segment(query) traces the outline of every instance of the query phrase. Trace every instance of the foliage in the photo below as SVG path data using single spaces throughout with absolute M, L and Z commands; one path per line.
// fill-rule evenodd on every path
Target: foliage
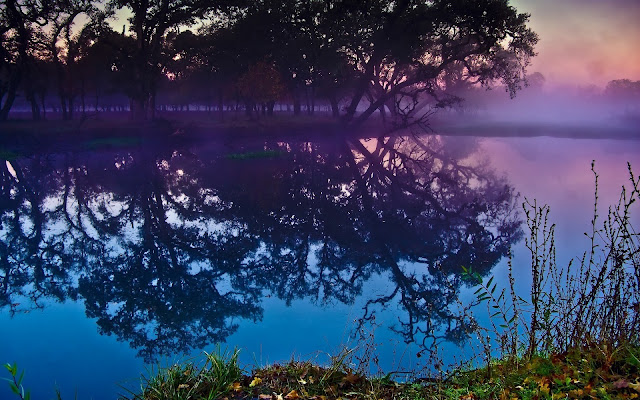
M 22 384 L 25 372 L 24 370 L 18 375 L 18 369 L 17 364 L 10 364 L 8 363 L 3 366 L 9 371 L 11 375 L 11 379 L 3 378 L 4 380 L 8 381 L 12 392 L 22 400 L 31 400 L 30 392 L 25 390 Z
M 240 77 L 237 84 L 240 95 L 246 99 L 252 104 L 262 104 L 273 103 L 281 98 L 284 91 L 284 87 L 281 81 L 280 75 L 276 69 L 271 65 L 265 62 L 259 62 L 250 66 L 247 72 Z
M 505 289 L 498 290 L 492 276 L 485 282 L 470 270 L 464 269 L 466 274 L 478 288 L 476 292 L 478 302 L 485 302 L 489 304 L 494 331 L 500 339 L 509 338 L 509 354 L 516 357 L 521 349 L 526 348 L 526 355 L 563 353 L 569 350 L 600 344 L 615 347 L 639 343 L 640 321 L 638 305 L 640 301 L 640 238 L 631 224 L 631 209 L 640 194 L 640 178 L 635 176 L 629 163 L 628 168 L 630 188 L 623 187 L 618 204 L 609 208 L 605 218 L 601 223 L 598 208 L 598 176 L 592 163 L 592 169 L 595 179 L 595 198 L 591 232 L 585 233 L 590 242 L 590 247 L 580 258 L 573 260 L 563 267 L 556 263 L 555 225 L 549 223 L 549 208 L 527 200 L 523 205 L 530 234 L 525 243 L 531 254 L 532 281 L 530 298 L 526 300 L 516 295 L 513 289 L 514 280 L 510 264 L 508 276 L 511 286 L 511 296 L 505 296 Z M 501 321 L 497 327 L 492 320 L 497 317 Z
M 143 386 L 141 395 L 134 395 L 133 399 L 151 399 L 155 400 L 184 399 L 218 399 L 233 391 L 236 383 L 241 379 L 242 372 L 237 363 L 239 350 L 235 349 L 232 351 L 222 350 L 219 346 L 216 351 L 211 353 L 205 353 L 206 358 L 203 366 L 199 368 L 191 362 L 184 365 L 176 364 L 168 368 L 162 368 L 156 373 L 149 377 L 143 377 Z
M 386 118 L 387 109 L 394 124 L 405 124 L 428 117 L 432 106 L 440 107 L 451 104 L 454 88 L 490 85 L 500 81 L 512 95 L 522 86 L 529 61 L 538 40 L 537 35 L 527 27 L 529 16 L 516 11 L 507 0 L 403 1 L 378 0 L 365 2 L 341 1 L 265 0 L 249 2 L 190 0 L 151 0 L 147 1 L 111 0 L 35 1 L 20 0 L 8 2 L 0 11 L 0 102 L 0 120 L 5 120 L 20 89 L 31 106 L 34 120 L 44 116 L 46 97 L 55 92 L 64 119 L 70 118 L 78 98 L 84 111 L 89 97 L 104 97 L 108 87 L 128 96 L 133 116 L 142 119 L 155 118 L 159 93 L 163 87 L 188 92 L 185 96 L 169 96 L 180 99 L 181 105 L 204 101 L 210 109 L 215 99 L 220 111 L 235 100 L 249 99 L 247 107 L 284 99 L 293 103 L 295 115 L 299 114 L 303 100 L 312 114 L 317 100 L 330 104 L 333 115 L 348 124 L 360 124 L 378 110 Z M 130 12 L 128 32 L 116 33 L 105 23 L 120 8 Z M 88 17 L 84 26 L 72 30 L 80 15 Z M 201 27 L 197 33 L 178 32 L 199 23 Z M 53 86 L 42 76 L 54 76 Z
M 516 359 L 496 360 L 487 368 L 457 370 L 446 380 L 420 378 L 415 380 L 402 382 L 391 379 L 389 375 L 377 377 L 367 376 L 350 368 L 348 361 L 353 349 L 343 349 L 325 366 L 309 361 L 293 361 L 256 368 L 247 375 L 236 375 L 232 381 L 228 376 L 219 378 L 218 387 L 227 389 L 212 397 L 207 391 L 198 391 L 204 381 L 211 381 L 211 373 L 204 369 L 195 374 L 193 365 L 172 367 L 170 377 L 164 372 L 157 375 L 162 377 L 146 387 L 142 394 L 134 395 L 133 399 L 208 399 L 217 398 L 238 399 L 283 400 L 311 399 L 322 400 L 341 398 L 346 399 L 436 399 L 440 400 L 467 399 L 579 399 L 602 398 L 631 399 L 638 398 L 640 393 L 640 382 L 637 378 L 640 371 L 640 347 L 632 345 L 613 347 L 594 345 L 552 355 L 535 355 L 527 360 Z

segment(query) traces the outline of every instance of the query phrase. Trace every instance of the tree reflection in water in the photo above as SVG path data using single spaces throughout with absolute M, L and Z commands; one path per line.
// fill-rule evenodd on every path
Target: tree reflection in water
M 2 239 L 0 243 L 1 306 L 17 312 L 25 309 L 19 303 L 39 305 L 42 297 L 62 300 L 79 296 L 85 303 L 87 316 L 97 318 L 100 331 L 126 341 L 147 359 L 223 341 L 238 328 L 238 319 L 261 320 L 263 295 L 274 295 L 290 304 L 294 299 L 311 298 L 319 304 L 338 302 L 353 304 L 372 274 L 387 274 L 392 278 L 384 296 L 367 298 L 359 323 L 370 321 L 379 308 L 392 303 L 402 305 L 397 330 L 407 342 L 440 334 L 450 340 L 464 339 L 469 323 L 451 310 L 463 283 L 459 275 L 463 265 L 485 275 L 521 236 L 514 208 L 515 198 L 512 188 L 476 158 L 477 142 L 431 137 L 393 137 L 369 141 L 347 140 L 322 143 L 270 142 L 259 145 L 268 157 L 254 159 L 232 158 L 201 149 L 160 150 L 149 148 L 124 151 L 50 155 L 3 163 L 1 170 Z

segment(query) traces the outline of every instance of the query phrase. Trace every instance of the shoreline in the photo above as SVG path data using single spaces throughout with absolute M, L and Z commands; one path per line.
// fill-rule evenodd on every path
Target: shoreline
M 286 114 L 250 119 L 242 113 L 228 113 L 221 122 L 215 115 L 201 112 L 164 112 L 158 119 L 151 121 L 130 121 L 128 112 L 98 114 L 91 118 L 66 121 L 58 119 L 36 121 L 16 119 L 0 122 L 0 154 L 36 148 L 85 149 L 111 145 L 119 147 L 138 144 L 147 141 L 191 142 L 212 141 L 233 142 L 247 140 L 306 140 L 310 141 L 341 137 L 358 138 L 372 138 L 405 133 L 450 136 L 505 137 L 521 138 L 530 137 L 555 137 L 559 138 L 640 140 L 640 118 L 598 123 L 550 123 L 543 121 L 528 121 L 520 122 L 477 117 L 463 118 L 456 116 L 437 116 L 432 119 L 430 125 L 424 128 L 417 127 L 394 131 L 386 128 L 378 118 L 374 118 L 357 127 L 346 127 L 326 114 L 294 116 Z

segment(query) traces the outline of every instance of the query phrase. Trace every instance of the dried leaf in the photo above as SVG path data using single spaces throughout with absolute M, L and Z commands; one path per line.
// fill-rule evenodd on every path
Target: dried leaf
M 301 397 L 296 390 L 292 390 L 292 391 L 288 393 L 285 397 L 286 399 L 293 400 L 299 399 Z
M 263 394 L 259 394 L 258 397 L 259 400 L 270 400 L 272 399 L 272 395 Z
M 548 395 L 550 391 L 549 384 L 547 383 L 542 383 L 540 384 L 539 385 L 539 391 L 546 396 L 547 395 Z
M 362 378 L 362 376 L 355 374 L 350 373 L 348 374 L 342 378 L 342 381 L 348 383 L 353 384 L 351 385 L 358 383 Z

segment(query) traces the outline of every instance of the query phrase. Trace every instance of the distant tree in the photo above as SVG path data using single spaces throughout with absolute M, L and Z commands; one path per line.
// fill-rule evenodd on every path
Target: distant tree
M 546 81 L 546 79 L 542 73 L 538 72 L 535 72 L 527 76 L 527 82 L 529 87 L 533 89 L 538 90 L 542 89 Z
M 247 104 L 247 113 L 250 114 L 252 109 L 257 106 L 261 106 L 263 112 L 272 115 L 275 102 L 283 96 L 284 88 L 280 75 L 273 65 L 262 61 L 251 66 L 248 71 L 239 78 L 238 83 L 238 89 L 240 94 L 245 100 Z M 258 114 L 260 110 L 255 110 Z
M 613 99 L 624 100 L 633 100 L 637 101 L 640 100 L 640 81 L 632 81 L 628 79 L 622 79 L 618 80 L 613 80 L 607 83 L 604 94 L 609 97 Z

